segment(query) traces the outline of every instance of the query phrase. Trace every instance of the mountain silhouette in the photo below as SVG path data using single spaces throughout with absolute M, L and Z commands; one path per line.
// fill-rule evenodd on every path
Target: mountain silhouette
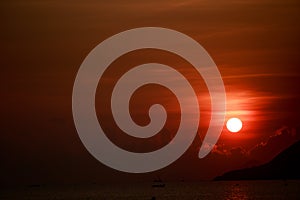
M 222 175 L 215 178 L 214 180 L 264 180 L 287 179 L 300 179 L 300 141 L 298 141 L 285 150 L 278 154 L 274 159 L 267 163 L 259 166 L 248 168 L 237 170 L 230 171 Z

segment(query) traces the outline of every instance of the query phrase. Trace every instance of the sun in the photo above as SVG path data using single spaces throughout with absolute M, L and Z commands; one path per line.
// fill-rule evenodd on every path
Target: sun
M 243 125 L 242 121 L 238 118 L 231 118 L 227 121 L 226 125 L 227 129 L 231 132 L 235 133 L 240 131 L 242 129 Z

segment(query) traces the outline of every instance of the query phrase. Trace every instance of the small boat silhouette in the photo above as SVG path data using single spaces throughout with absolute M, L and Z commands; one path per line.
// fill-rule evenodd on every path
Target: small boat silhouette
M 165 183 L 159 178 L 155 180 L 154 179 L 152 186 L 152 187 L 156 188 L 159 187 L 162 188 L 160 187 L 165 187 Z

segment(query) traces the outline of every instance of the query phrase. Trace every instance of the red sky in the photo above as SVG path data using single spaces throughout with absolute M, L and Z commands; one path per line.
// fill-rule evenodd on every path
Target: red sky
M 1 184 L 14 183 L 80 182 L 132 180 L 152 180 L 158 175 L 172 180 L 187 179 L 209 179 L 227 170 L 245 166 L 249 163 L 260 163 L 265 162 L 298 139 L 300 120 L 300 41 L 299 36 L 300 4 L 297 0 L 278 1 L 264 0 L 247 2 L 235 0 L 205 1 L 125 1 L 18 1 L 0 2 L 1 16 L 1 87 L 2 95 L 0 148 L 1 164 L 0 169 L 5 172 Z M 165 27 L 185 33 L 200 43 L 208 52 L 214 60 L 222 74 L 227 94 L 227 118 L 232 116 L 240 118 L 245 125 L 239 134 L 231 134 L 225 128 L 215 149 L 209 156 L 202 160 L 197 159 L 197 151 L 201 143 L 198 137 L 184 156 L 170 166 L 157 172 L 141 175 L 132 175 L 114 171 L 95 160 L 86 150 L 77 135 L 73 121 L 71 104 L 72 96 L 72 89 L 76 74 L 83 60 L 96 45 L 110 36 L 128 29 L 148 26 Z M 143 52 L 135 52 L 136 63 L 154 59 L 172 65 L 188 75 L 187 65 L 167 54 L 155 51 Z M 197 89 L 203 119 L 200 123 L 199 136 L 203 137 L 209 116 L 209 101 L 204 83 L 201 79 L 196 81 L 190 76 L 191 81 L 202 86 Z M 176 127 L 176 100 L 172 100 L 172 95 L 160 88 L 159 94 L 167 95 L 159 100 L 169 106 L 171 120 L 166 127 L 171 133 Z M 138 115 L 147 110 L 139 99 L 149 94 L 149 105 L 156 96 L 150 89 L 150 94 L 138 93 L 133 108 Z M 154 148 L 150 145 L 140 148 L 139 140 L 128 142 L 129 138 L 119 135 L 123 139 L 119 145 L 137 144 L 133 148 L 137 151 L 144 151 Z M 115 64 L 125 66 L 135 63 L 128 57 Z M 113 127 L 112 121 L 108 118 L 106 126 L 118 133 Z M 96 101 L 105 101 L 98 90 Z M 112 71 L 108 78 L 116 78 L 116 74 Z M 145 123 L 146 118 L 140 118 L 138 123 Z M 109 83 L 104 92 L 109 90 Z

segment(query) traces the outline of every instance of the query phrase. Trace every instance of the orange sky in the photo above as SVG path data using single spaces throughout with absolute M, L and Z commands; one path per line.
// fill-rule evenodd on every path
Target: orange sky
M 300 42 L 299 37 L 300 3 L 295 0 L 280 1 L 276 0 L 256 0 L 249 2 L 235 0 L 205 1 L 113 1 L 18 1 L 0 2 L 1 14 L 1 86 L 2 96 L 0 148 L 2 164 L 1 169 L 7 172 L 2 181 L 26 183 L 31 182 L 63 181 L 118 180 L 152 180 L 157 174 L 177 180 L 183 178 L 208 179 L 229 169 L 237 168 L 248 162 L 255 160 L 264 162 L 297 139 L 294 133 L 300 124 L 300 86 Z M 186 34 L 199 42 L 209 53 L 217 65 L 223 77 L 227 94 L 227 117 L 239 117 L 245 125 L 239 134 L 230 134 L 225 128 L 214 152 L 208 157 L 202 160 L 197 160 L 195 152 L 201 143 L 198 137 L 185 156 L 167 168 L 157 172 L 144 175 L 130 175 L 117 172 L 102 165 L 88 154 L 78 137 L 72 120 L 71 99 L 73 83 L 78 69 L 89 51 L 102 41 L 114 34 L 128 29 L 147 26 L 166 27 Z M 167 64 L 174 65 L 184 72 L 187 67 L 180 60 L 166 59 L 170 55 L 159 52 L 139 52 L 137 61 L 142 61 L 156 59 Z M 209 111 L 207 91 L 202 80 L 193 82 L 201 85 L 198 89 L 203 121 L 200 123 L 199 136 L 205 132 Z M 268 155 L 255 154 L 253 159 L 243 157 L 245 152 L 255 152 L 259 148 L 268 147 L 268 140 L 272 145 Z M 176 129 L 176 108 L 169 106 L 173 123 L 168 123 L 168 130 Z M 177 103 L 170 96 L 159 100 L 172 105 Z M 124 58 L 118 65 L 130 65 L 130 58 Z M 143 105 L 136 105 L 135 113 L 144 112 Z M 276 136 L 283 138 L 276 148 Z M 184 165 L 187 161 L 193 170 L 188 170 Z M 138 145 L 139 140 L 130 142 Z M 121 141 L 126 143 L 128 138 Z M 231 159 L 230 163 L 223 163 Z M 95 179 L 94 173 L 98 174 Z

